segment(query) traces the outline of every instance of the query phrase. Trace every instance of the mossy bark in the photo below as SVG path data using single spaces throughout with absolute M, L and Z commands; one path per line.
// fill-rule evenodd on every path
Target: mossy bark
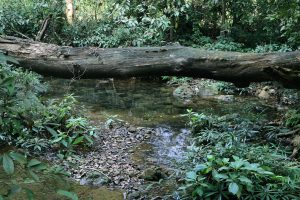
M 214 51 L 210 51 L 199 49 L 180 46 L 147 47 L 137 48 L 104 48 L 86 47 L 82 48 L 56 45 L 8 37 L 0 37 L 0 49 L 6 52 L 6 54 L 16 58 L 22 67 L 32 70 L 43 75 L 67 78 L 90 78 L 125 77 L 160 76 L 184 76 L 213 79 L 232 82 L 239 86 L 247 86 L 250 82 L 277 81 L 288 87 L 300 88 L 300 51 L 289 52 L 285 53 L 266 53 L 262 54 Z

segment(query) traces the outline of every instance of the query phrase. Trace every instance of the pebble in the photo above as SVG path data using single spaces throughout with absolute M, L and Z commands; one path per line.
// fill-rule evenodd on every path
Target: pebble
M 107 184 L 112 187 L 115 188 L 115 187 L 124 189 L 130 196 L 135 198 L 128 198 L 131 199 L 135 199 L 140 197 L 140 193 L 135 191 L 142 186 L 145 180 L 138 178 L 142 172 L 144 166 L 140 166 L 134 163 L 131 159 L 131 155 L 135 152 L 134 150 L 142 141 L 149 140 L 152 135 L 156 133 L 152 128 L 135 127 L 127 125 L 129 126 L 110 127 L 111 129 L 102 130 L 102 136 L 95 141 L 95 146 L 91 152 L 84 153 L 82 152 L 78 152 L 80 158 L 81 158 L 80 162 L 77 162 L 78 166 L 77 168 L 72 168 L 65 163 L 65 167 L 67 171 L 73 171 L 72 176 L 74 179 L 79 181 L 84 179 L 83 183 L 98 183 L 101 181 L 94 181 L 89 179 L 87 175 L 98 171 L 108 177 L 110 180 Z M 61 162 L 58 159 L 57 162 Z

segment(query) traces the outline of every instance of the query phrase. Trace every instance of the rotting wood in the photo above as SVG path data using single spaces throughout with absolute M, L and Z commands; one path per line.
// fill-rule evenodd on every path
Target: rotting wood
M 187 47 L 179 46 L 147 47 L 135 48 L 111 48 L 77 47 L 61 46 L 33 41 L 20 39 L 13 37 L 6 37 L 0 36 L 0 50 L 7 52 L 7 54 L 16 58 L 19 62 L 21 67 L 32 70 L 43 75 L 67 78 L 91 78 L 124 77 L 167 76 L 183 76 L 213 79 L 232 82 L 241 87 L 246 86 L 251 82 L 274 81 L 278 81 L 287 87 L 300 88 L 300 51 L 289 52 L 285 53 L 243 53 L 233 52 L 211 51 Z

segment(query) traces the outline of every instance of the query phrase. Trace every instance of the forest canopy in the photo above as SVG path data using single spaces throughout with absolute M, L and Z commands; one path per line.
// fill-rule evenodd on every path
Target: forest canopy
M 43 24 L 48 19 L 49 27 L 46 31 L 43 41 L 62 45 L 81 46 L 114 47 L 154 45 L 158 46 L 170 42 L 178 42 L 183 45 L 233 51 L 253 51 L 257 52 L 280 51 L 290 51 L 298 48 L 300 44 L 300 0 L 274 0 L 268 1 L 262 0 L 175 0 L 155 1 L 151 0 L 141 1 L 119 0 L 78 0 L 74 1 L 50 0 L 24 0 L 18 1 L 0 0 L 0 34 L 36 39 Z

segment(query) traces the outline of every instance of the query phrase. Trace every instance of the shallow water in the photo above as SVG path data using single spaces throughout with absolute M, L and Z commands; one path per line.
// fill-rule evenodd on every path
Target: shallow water
M 212 95 L 215 94 L 212 87 L 200 88 L 199 94 L 202 94 L 194 99 L 184 100 L 173 96 L 173 88 L 163 82 L 159 81 L 135 79 L 121 80 L 112 79 L 100 80 L 79 80 L 73 81 L 61 79 L 47 80 L 49 87 L 49 97 L 54 98 L 59 98 L 66 94 L 74 94 L 81 105 L 85 106 L 86 111 L 91 119 L 95 121 L 104 121 L 111 117 L 126 121 L 136 126 L 146 126 L 156 128 L 157 136 L 150 138 L 150 144 L 142 144 L 136 149 L 137 153 L 136 158 L 143 158 L 138 162 L 143 162 L 155 160 L 159 164 L 171 164 L 174 160 L 179 161 L 184 158 L 186 148 L 190 143 L 190 132 L 186 129 L 186 125 L 187 118 L 180 116 L 186 113 L 186 110 L 191 108 L 197 112 L 201 112 L 207 115 L 223 115 L 237 113 L 243 118 L 252 120 L 256 120 L 271 117 L 269 114 L 270 107 L 266 106 L 256 98 L 250 97 L 235 97 L 234 102 L 226 102 L 218 100 Z
M 46 79 L 49 86 L 49 91 L 45 97 L 51 99 L 56 98 L 60 98 L 67 94 L 74 94 L 80 106 L 84 106 L 83 110 L 94 124 L 100 124 L 109 118 L 123 120 L 135 126 L 144 126 L 154 128 L 156 134 L 151 136 L 148 142 L 142 143 L 134 149 L 133 161 L 138 164 L 143 163 L 146 167 L 154 164 L 172 167 L 174 163 L 184 161 L 187 146 L 191 143 L 191 134 L 186 126 L 187 118 L 180 116 L 186 113 L 186 109 L 192 109 L 196 112 L 201 112 L 207 115 L 223 115 L 236 113 L 242 118 L 256 121 L 263 119 L 272 118 L 272 109 L 256 98 L 250 97 L 235 97 L 234 102 L 226 102 L 215 99 L 215 92 L 212 87 L 200 88 L 199 94 L 196 98 L 190 99 L 182 99 L 172 96 L 175 89 L 160 81 L 134 79 L 124 80 L 106 79 L 108 80 L 81 80 L 73 81 L 61 79 Z M 122 193 L 118 191 L 110 191 L 104 188 L 99 189 L 81 186 L 71 183 L 71 186 L 80 197 L 85 197 L 90 196 L 90 199 L 123 199 Z M 32 188 L 43 200 L 47 197 L 55 199 L 61 199 L 54 193 L 52 198 L 53 188 L 61 188 L 61 186 L 56 186 L 56 182 L 47 184 L 49 188 L 38 185 Z M 22 193 L 15 199 L 22 199 Z M 162 193 L 167 192 L 162 187 Z M 0 178 L 4 174 L 0 174 Z
M 186 119 L 179 116 L 186 113 L 186 109 L 192 109 L 197 112 L 203 112 L 204 114 L 223 115 L 237 113 L 244 118 L 256 118 L 259 112 L 267 108 L 262 105 L 257 98 L 249 97 L 235 97 L 234 101 L 229 103 L 215 99 L 212 95 L 213 93 L 209 92 L 209 88 L 202 88 L 203 92 L 200 91 L 201 96 L 190 100 L 183 100 L 173 96 L 173 88 L 160 81 L 152 81 L 135 79 L 123 80 L 116 80 L 112 79 L 102 80 L 79 80 L 73 81 L 62 79 L 47 80 L 47 82 L 50 86 L 48 96 L 52 98 L 58 97 L 59 98 L 67 94 L 74 94 L 81 105 L 83 105 L 98 119 L 106 119 L 109 117 L 117 115 L 117 118 L 124 120 L 138 126 L 150 126 L 157 127 L 157 125 L 164 124 L 172 125 L 172 127 L 183 127 L 185 123 Z

